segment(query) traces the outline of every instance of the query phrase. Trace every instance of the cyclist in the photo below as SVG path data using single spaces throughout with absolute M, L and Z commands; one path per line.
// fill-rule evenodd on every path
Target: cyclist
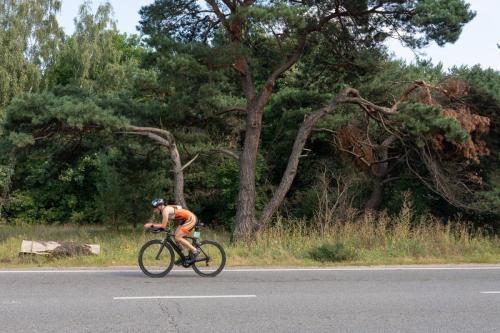
M 187 247 L 190 251 L 188 262 L 194 262 L 196 257 L 199 253 L 199 250 L 197 249 L 188 241 L 183 237 L 189 234 L 190 230 L 193 229 L 197 222 L 197 218 L 194 213 L 177 205 L 166 205 L 164 199 L 155 199 L 150 203 L 152 204 L 154 213 L 162 215 L 162 223 L 160 224 L 148 223 L 144 224 L 144 228 L 148 229 L 149 228 L 166 229 L 170 220 L 176 220 L 180 222 L 174 234 L 175 241 L 176 241 L 180 248 Z

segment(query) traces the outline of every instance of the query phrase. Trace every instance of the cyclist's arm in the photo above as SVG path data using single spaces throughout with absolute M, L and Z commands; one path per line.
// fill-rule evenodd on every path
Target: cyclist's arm
M 169 223 L 169 221 L 168 217 L 171 212 L 170 210 L 174 210 L 170 207 L 165 207 L 162 213 L 162 223 L 160 224 L 150 223 L 146 223 L 144 226 L 145 228 L 166 229 Z
M 168 217 L 170 212 L 169 211 L 169 207 L 165 207 L 162 213 L 162 223 L 158 225 L 154 225 L 154 227 L 159 228 L 166 229 L 169 223 L 169 221 Z

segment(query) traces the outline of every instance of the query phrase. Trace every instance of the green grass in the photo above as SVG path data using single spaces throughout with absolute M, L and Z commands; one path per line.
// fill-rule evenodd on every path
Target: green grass
M 322 224 L 306 224 L 304 220 L 286 221 L 278 218 L 274 225 L 260 232 L 255 242 L 250 245 L 241 243 L 229 245 L 229 233 L 202 230 L 202 238 L 219 240 L 224 245 L 227 253 L 229 266 L 252 266 L 257 265 L 288 266 L 359 265 L 394 264 L 494 263 L 500 263 L 500 239 L 496 236 L 489 236 L 479 231 L 470 231 L 466 224 L 455 222 L 446 225 L 433 217 L 423 217 L 416 221 L 403 210 L 399 216 L 391 218 L 384 214 L 377 217 L 365 216 L 361 219 Z M 159 236 L 139 230 L 127 230 L 115 231 L 104 227 L 88 226 L 83 227 L 68 225 L 59 226 L 7 225 L 0 225 L 0 267 L 49 267 L 131 266 L 137 264 L 137 253 L 144 242 Z M 84 256 L 56 259 L 44 256 L 28 257 L 20 257 L 18 254 L 22 240 L 57 241 L 72 241 L 83 243 L 100 244 L 102 253 L 97 256 Z

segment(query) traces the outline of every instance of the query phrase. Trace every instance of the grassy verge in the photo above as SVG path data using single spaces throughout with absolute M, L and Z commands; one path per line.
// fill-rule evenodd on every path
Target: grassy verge
M 352 265 L 458 263 L 500 263 L 500 239 L 496 236 L 489 236 L 479 231 L 470 231 L 465 224 L 455 222 L 446 225 L 431 217 L 422 218 L 417 222 L 402 210 L 401 215 L 392 219 L 383 214 L 377 218 L 366 216 L 362 220 L 340 222 L 320 225 L 307 225 L 303 220 L 285 221 L 278 219 L 276 224 L 260 233 L 252 245 L 241 244 L 229 245 L 229 234 L 207 230 L 202 231 L 202 238 L 217 240 L 224 244 L 228 257 L 228 266 L 272 265 L 277 266 L 314 266 L 347 264 Z M 0 267 L 31 267 L 36 266 L 67 267 L 136 265 L 138 250 L 146 241 L 157 236 L 138 230 L 113 231 L 103 227 L 53 226 L 14 226 L 2 225 L 0 229 Z M 18 257 L 22 239 L 49 241 L 71 241 L 101 245 L 101 254 L 97 256 L 83 256 L 57 259 L 39 256 L 35 257 Z
M 471 231 L 464 223 L 445 225 L 433 218 L 422 218 L 417 224 L 411 224 L 409 220 L 391 219 L 383 215 L 376 219 L 368 216 L 356 222 L 344 222 L 323 226 L 307 226 L 301 221 L 283 226 L 279 223 L 260 234 L 255 247 L 235 246 L 231 248 L 233 264 L 274 265 L 278 263 L 284 263 L 292 265 L 331 265 L 338 264 L 361 265 L 414 264 L 482 263 L 500 263 L 500 239 L 496 236 L 489 236 L 480 231 Z

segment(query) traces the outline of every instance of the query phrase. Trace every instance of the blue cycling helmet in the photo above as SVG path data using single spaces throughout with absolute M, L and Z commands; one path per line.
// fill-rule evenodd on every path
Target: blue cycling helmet
M 156 198 L 151 201 L 152 206 L 155 208 L 161 205 L 164 205 L 165 204 L 164 200 L 160 198 Z

